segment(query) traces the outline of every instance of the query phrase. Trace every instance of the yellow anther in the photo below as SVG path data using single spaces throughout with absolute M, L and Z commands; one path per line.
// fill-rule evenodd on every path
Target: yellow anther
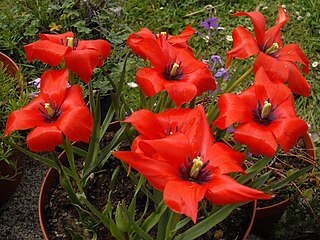
M 51 107 L 49 103 L 45 103 L 44 106 L 44 107 L 47 111 L 48 116 L 53 117 L 55 113 L 55 112 Z
M 193 159 L 193 163 L 191 168 L 189 176 L 192 178 L 197 178 L 199 174 L 201 167 L 203 164 L 203 163 L 200 156 L 197 156 L 199 157 Z
M 266 118 L 268 115 L 270 111 L 271 105 L 271 103 L 267 101 L 265 101 L 264 104 L 263 108 L 261 112 L 261 118 Z
M 67 46 L 70 46 L 72 49 L 74 45 L 73 46 L 74 40 L 74 38 L 72 37 L 68 37 L 66 38 L 67 42 Z
M 175 63 L 174 63 L 170 72 L 170 77 L 174 76 L 176 72 L 180 66 L 179 64 Z

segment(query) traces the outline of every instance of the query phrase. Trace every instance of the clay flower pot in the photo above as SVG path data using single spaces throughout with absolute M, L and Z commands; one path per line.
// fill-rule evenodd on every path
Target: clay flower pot
M 4 53 L 0 52 L 0 62 L 3 62 L 4 66 L 6 69 L 6 73 L 11 76 L 14 77 L 15 75 L 19 70 L 19 69 L 15 62 L 10 58 L 6 55 Z
M 0 179 L 0 204 L 2 204 L 8 200 L 10 196 L 14 193 L 21 179 L 23 166 L 22 156 L 20 153 L 16 152 L 9 157 L 9 161 L 16 161 L 17 169 L 15 169 L 3 160 L 1 158 L 0 163 L 0 175 L 5 176 L 11 180 L 4 180 Z M 2 61 L 3 65 L 3 66 L 6 70 L 5 72 L 10 76 L 14 77 L 19 70 L 19 69 L 15 62 L 10 58 L 6 55 L 4 53 L 0 52 L 0 64 Z
M 8 180 L 4 179 L 0 179 L 0 205 L 6 202 L 7 202 L 10 197 L 16 190 L 21 180 L 22 175 L 23 165 L 22 155 L 18 152 L 17 152 L 11 156 L 10 157 L 10 161 L 16 161 L 16 165 L 17 169 L 15 169 L 9 165 L 3 160 L 0 161 L 0 173 L 2 176 L 6 176 L 10 179 Z
M 276 223 L 280 219 L 288 207 L 293 201 L 293 198 L 289 198 L 282 201 L 269 206 L 261 207 L 258 206 L 256 210 L 256 215 L 254 221 L 253 228 L 253 232 L 262 235 L 266 234 L 268 235 L 272 229 L 275 222 Z M 302 137 L 302 140 L 305 146 L 305 149 L 306 153 L 310 159 L 316 160 L 316 154 L 315 147 L 309 133 L 305 133 Z

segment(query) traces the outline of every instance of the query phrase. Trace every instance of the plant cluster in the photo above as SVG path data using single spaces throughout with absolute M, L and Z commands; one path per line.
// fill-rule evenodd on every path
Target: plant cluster
M 40 40 L 24 46 L 28 62 L 37 59 L 55 68 L 42 73 L 39 95 L 27 106 L 10 114 L 6 123 L 5 137 L 15 130 L 33 129 L 27 134 L 26 143 L 31 152 L 3 138 L 5 142 L 34 158 L 54 168 L 59 172 L 60 182 L 76 208 L 98 218 L 116 239 L 153 239 L 149 234 L 156 226 L 158 239 L 196 239 L 225 218 L 237 207 L 255 199 L 270 199 L 275 191 L 311 169 L 313 165 L 300 169 L 283 180 L 268 184 L 271 171 L 261 173 L 281 148 L 287 152 L 295 146 L 298 139 L 308 131 L 308 125 L 295 114 L 293 93 L 309 97 L 310 87 L 296 63 L 301 64 L 303 73 L 308 73 L 309 61 L 297 44 L 282 45 L 280 30 L 289 18 L 283 8 L 279 6 L 275 25 L 267 30 L 264 16 L 259 12 L 237 12 L 232 16 L 245 16 L 251 18 L 254 28 L 254 35 L 241 26 L 235 28 L 232 35 L 234 43 L 233 49 L 227 52 L 227 63 L 223 63 L 220 56 L 215 55 L 204 61 L 197 60 L 187 41 L 195 32 L 189 24 L 179 35 L 174 36 L 166 32 L 156 33 L 144 28 L 128 37 L 127 44 L 131 48 L 121 63 L 122 69 L 119 79 L 114 79 L 107 71 L 103 72 L 113 88 L 112 103 L 106 116 L 101 120 L 99 91 L 94 91 L 91 79 L 95 67 L 102 67 L 111 50 L 110 44 L 105 40 L 78 40 L 71 31 L 61 34 L 39 34 Z M 84 189 L 89 180 L 100 167 L 107 167 L 111 154 L 119 159 L 136 185 L 136 192 L 128 207 L 123 201 L 111 212 L 109 202 L 102 212 L 91 203 Z M 132 113 L 123 91 L 128 62 L 132 53 L 145 60 L 145 65 L 136 72 L 136 82 L 140 88 L 140 109 Z M 136 219 L 136 197 L 140 190 L 156 209 L 149 214 Z M 215 36 L 221 29 L 216 18 L 210 18 L 201 23 L 206 33 L 198 33 L 210 44 Z M 120 120 L 121 126 L 110 143 L 105 146 L 100 144 L 112 120 Z M 256 56 L 250 67 L 241 75 L 232 66 L 233 58 L 243 59 Z M 58 145 L 65 149 L 68 163 L 61 163 L 54 151 Z M 82 89 L 76 80 L 82 81 L 87 88 L 89 101 L 89 109 L 83 98 Z M 71 145 L 75 141 L 88 142 L 88 148 L 84 149 Z M 76 166 L 76 154 L 84 159 L 80 173 Z M 52 160 L 32 152 L 48 151 L 52 153 Z M 120 144 L 126 141 L 130 143 L 131 151 L 123 151 Z M 183 227 L 191 220 L 195 224 L 187 230 Z M 247 87 L 243 83 L 244 79 L 251 79 L 251 84 Z M 246 160 L 252 164 L 245 170 L 243 165 Z M 242 90 L 239 94 L 231 93 L 237 88 Z

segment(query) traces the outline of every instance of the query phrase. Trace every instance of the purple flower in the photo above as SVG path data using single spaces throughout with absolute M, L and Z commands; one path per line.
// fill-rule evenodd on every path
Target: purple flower
M 204 20 L 200 25 L 201 26 L 203 26 L 206 30 L 210 30 L 212 28 L 218 28 L 218 18 L 208 18 Z
M 223 76 L 225 81 L 229 79 L 229 75 L 226 69 L 224 68 L 220 68 L 214 75 L 215 78 L 221 78 Z
M 214 70 L 216 66 L 217 62 L 218 63 L 223 66 L 223 64 L 221 60 L 221 57 L 218 55 L 213 55 L 213 57 L 212 55 L 210 59 L 213 63 L 213 65 L 211 70 Z

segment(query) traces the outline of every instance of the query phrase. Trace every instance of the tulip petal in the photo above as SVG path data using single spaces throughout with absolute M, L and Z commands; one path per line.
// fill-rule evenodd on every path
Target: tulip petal
M 285 62 L 285 64 L 289 70 L 288 85 L 289 88 L 295 93 L 306 97 L 310 96 L 310 86 L 306 79 L 304 78 L 299 69 L 294 63 L 290 62 Z
M 281 61 L 280 61 L 273 57 L 262 52 L 260 52 L 257 57 L 254 64 L 254 72 L 257 72 L 260 67 L 264 68 L 264 69 L 271 81 L 279 81 L 283 83 L 285 83 L 288 79 L 289 75 L 289 71 L 285 63 Z
M 125 162 L 141 173 L 145 177 L 147 178 L 151 185 L 160 191 L 164 191 L 164 189 L 167 183 L 172 180 L 177 180 L 179 175 L 178 169 L 173 168 L 170 163 L 165 161 L 161 161 L 144 156 L 140 154 L 136 154 L 132 152 L 121 151 L 117 151 L 112 153 L 114 157 L 115 157 Z
M 54 125 L 49 125 L 49 124 L 45 126 L 39 126 L 32 130 L 28 135 L 26 141 L 28 146 L 31 151 L 36 152 L 46 151 L 50 152 L 53 151 L 56 146 L 62 144 L 62 132 Z
M 265 36 L 266 26 L 266 22 L 264 16 L 259 12 L 238 12 L 234 14 L 231 15 L 234 16 L 249 16 L 251 19 L 254 26 L 254 30 L 256 38 L 258 44 L 261 49 L 264 45 Z
M 233 172 L 239 172 L 244 173 L 244 171 L 241 165 L 245 159 L 245 155 L 242 153 L 236 151 L 230 147 L 222 143 L 214 143 L 209 149 L 206 153 L 205 158 L 206 161 L 209 160 L 209 165 L 213 167 L 214 171 L 214 175 L 217 174 L 227 174 Z
M 136 75 L 136 82 L 138 83 L 145 95 L 150 96 L 152 96 L 161 91 L 164 90 L 164 83 L 165 81 L 161 72 L 154 70 L 156 69 L 150 68 L 143 68 L 139 69 Z
M 197 89 L 195 85 L 191 83 L 187 82 L 177 81 L 173 81 L 169 82 L 167 81 L 164 85 L 169 95 L 172 100 L 176 105 L 177 109 L 178 108 L 184 103 L 189 102 L 195 97 L 197 93 Z
M 259 199 L 270 199 L 271 196 L 260 191 L 240 184 L 233 179 L 229 176 L 225 175 L 214 175 L 211 183 L 211 187 L 207 191 L 205 195 L 207 199 L 215 204 L 220 205 L 231 204 L 241 202 L 245 202 L 254 200 Z
M 227 56 L 226 69 L 229 66 L 233 57 L 239 59 L 243 59 L 248 57 L 259 53 L 260 51 L 256 41 L 252 35 L 244 28 L 240 26 L 236 28 L 235 28 L 232 33 L 233 43 L 233 48 L 232 50 L 227 52 Z
M 146 136 L 151 139 L 155 139 L 159 138 L 164 137 L 165 133 L 164 132 L 165 130 L 158 120 L 156 115 L 150 111 L 145 109 L 143 109 L 133 112 L 131 116 L 124 121 L 130 123 L 131 123 L 137 131 L 141 134 Z M 170 125 L 170 123 L 167 124 Z
M 296 143 L 299 137 L 300 137 L 308 131 L 308 126 L 303 120 L 296 118 L 291 118 L 287 119 L 283 119 L 276 121 L 272 122 L 269 127 L 275 136 L 280 145 L 283 149 L 286 153 L 287 152 L 296 145 Z
M 60 70 L 49 70 L 43 73 L 41 77 L 40 88 L 41 93 L 46 95 L 48 99 L 45 98 L 44 100 L 47 102 L 50 100 L 53 104 L 55 102 L 59 105 L 61 105 L 64 99 L 68 81 L 68 73 L 67 69 L 64 69 Z
M 72 51 L 73 50 L 69 47 L 59 44 L 54 43 L 48 40 L 40 40 L 33 43 L 24 46 L 24 48 L 28 62 L 30 62 L 36 59 L 40 60 L 41 62 L 49 64 L 51 66 L 58 66 L 61 62 L 63 58 L 67 53 Z
M 75 50 L 65 55 L 65 64 L 67 68 L 73 72 L 75 72 L 81 79 L 83 82 L 88 83 L 89 82 L 94 68 L 98 65 L 100 59 L 100 55 L 98 51 L 93 49 L 84 49 L 82 50 Z
M 278 145 L 274 135 L 273 134 L 269 128 L 258 124 L 259 123 L 252 122 L 248 123 L 241 124 L 235 129 L 234 136 L 235 141 L 245 144 L 249 147 L 250 151 L 254 154 L 263 154 L 272 157 L 275 153 L 277 149 Z
M 221 95 L 218 101 L 218 104 L 220 112 L 219 117 L 212 123 L 221 129 L 224 129 L 235 123 L 240 122 L 249 122 L 253 120 L 252 110 L 256 108 L 257 103 L 257 99 L 255 95 L 255 91 L 254 87 L 251 87 L 237 95 L 228 93 Z
M 190 182 L 179 180 L 181 181 L 169 181 L 166 185 L 164 191 L 164 200 L 167 206 L 174 211 L 178 213 L 187 215 L 192 219 L 194 223 L 196 223 L 198 210 L 198 204 L 203 198 L 207 189 L 198 184 Z
M 73 32 L 66 32 L 62 34 L 39 34 L 40 39 L 43 40 L 48 40 L 54 43 L 67 46 L 67 38 L 74 38 L 74 36 Z

